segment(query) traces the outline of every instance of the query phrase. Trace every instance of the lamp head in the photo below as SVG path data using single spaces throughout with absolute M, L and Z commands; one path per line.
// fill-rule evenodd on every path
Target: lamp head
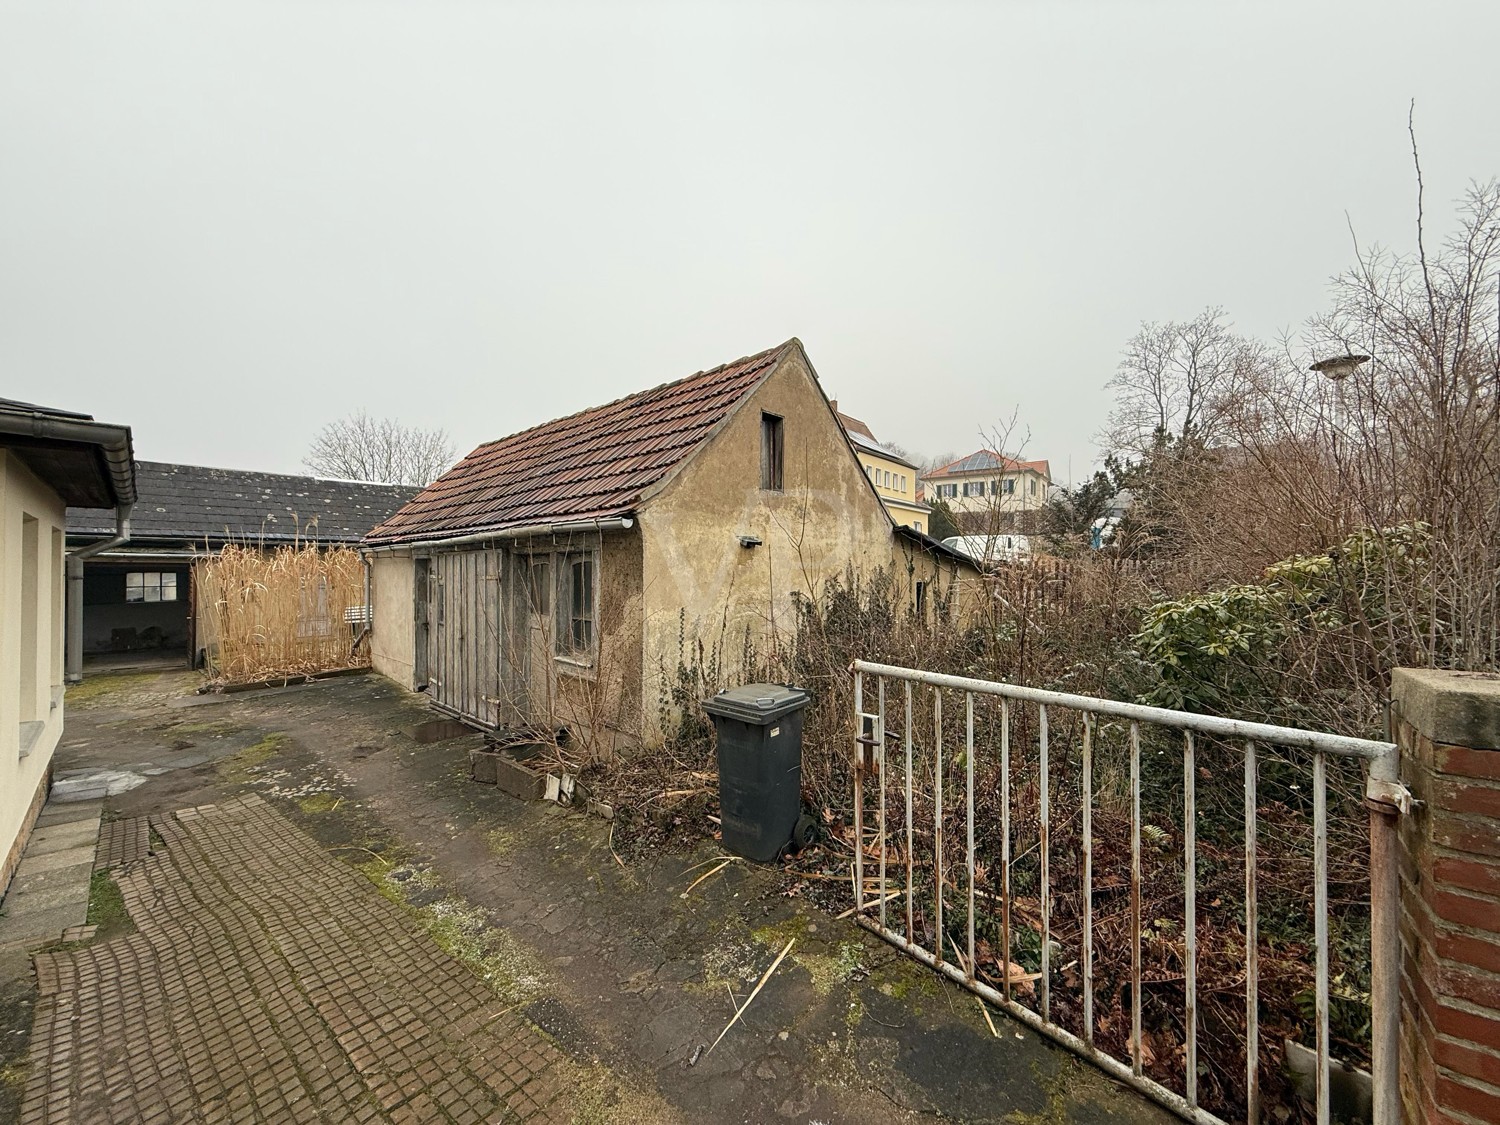
M 1321 374 L 1335 382 L 1340 382 L 1349 376 L 1362 364 L 1372 358 L 1368 355 L 1349 354 L 1319 361 L 1311 365 L 1310 370 Z

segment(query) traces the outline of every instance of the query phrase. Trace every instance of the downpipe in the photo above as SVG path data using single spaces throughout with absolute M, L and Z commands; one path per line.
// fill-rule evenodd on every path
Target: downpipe
M 127 543 L 130 537 L 130 519 L 134 504 L 121 504 L 116 507 L 116 534 L 111 538 L 83 546 L 68 553 L 66 562 L 67 580 L 67 626 L 65 650 L 65 684 L 82 682 L 84 561 L 101 553 Z
M 360 645 L 365 638 L 372 633 L 373 623 L 372 582 L 372 562 L 369 554 L 362 554 L 361 559 L 363 567 L 364 601 L 365 616 L 363 626 L 351 645 L 351 655 L 357 652 Z

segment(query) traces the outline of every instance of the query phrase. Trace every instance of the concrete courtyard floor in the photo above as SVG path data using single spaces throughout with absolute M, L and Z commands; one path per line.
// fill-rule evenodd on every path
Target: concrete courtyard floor
M 855 927 L 783 895 L 777 872 L 735 862 L 694 888 L 718 850 L 710 845 L 622 865 L 610 851 L 609 823 L 555 806 L 524 803 L 468 779 L 469 735 L 423 745 L 411 731 L 434 716 L 422 698 L 371 675 L 238 695 L 195 697 L 191 673 L 155 671 L 94 676 L 71 694 L 57 774 L 80 800 L 100 797 L 93 778 L 107 778 L 101 857 L 110 876 L 94 897 L 115 902 L 93 937 L 42 953 L 31 976 L 0 980 L 0 1094 L 26 1122 L 122 1120 L 872 1122 L 1164 1122 L 1175 1119 L 999 1013 L 992 1034 L 975 999 Z M 797 944 L 733 1030 L 707 1049 L 790 938 Z

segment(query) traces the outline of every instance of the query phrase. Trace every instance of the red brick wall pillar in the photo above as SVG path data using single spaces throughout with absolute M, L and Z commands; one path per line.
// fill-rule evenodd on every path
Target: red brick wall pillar
M 1403 669 L 1392 676 L 1394 735 L 1401 749 L 1401 775 L 1417 804 L 1402 821 L 1400 833 L 1401 932 L 1403 956 L 1401 987 L 1401 1096 L 1404 1122 L 1485 1125 L 1500 1122 L 1500 676 Z

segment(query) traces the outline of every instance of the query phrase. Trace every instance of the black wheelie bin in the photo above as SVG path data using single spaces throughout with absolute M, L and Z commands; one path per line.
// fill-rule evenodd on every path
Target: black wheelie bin
M 726 850 L 758 862 L 773 862 L 792 840 L 801 812 L 800 794 L 803 712 L 810 698 L 805 690 L 788 685 L 757 683 L 724 690 L 702 703 L 715 724 L 720 794 L 722 841 Z

